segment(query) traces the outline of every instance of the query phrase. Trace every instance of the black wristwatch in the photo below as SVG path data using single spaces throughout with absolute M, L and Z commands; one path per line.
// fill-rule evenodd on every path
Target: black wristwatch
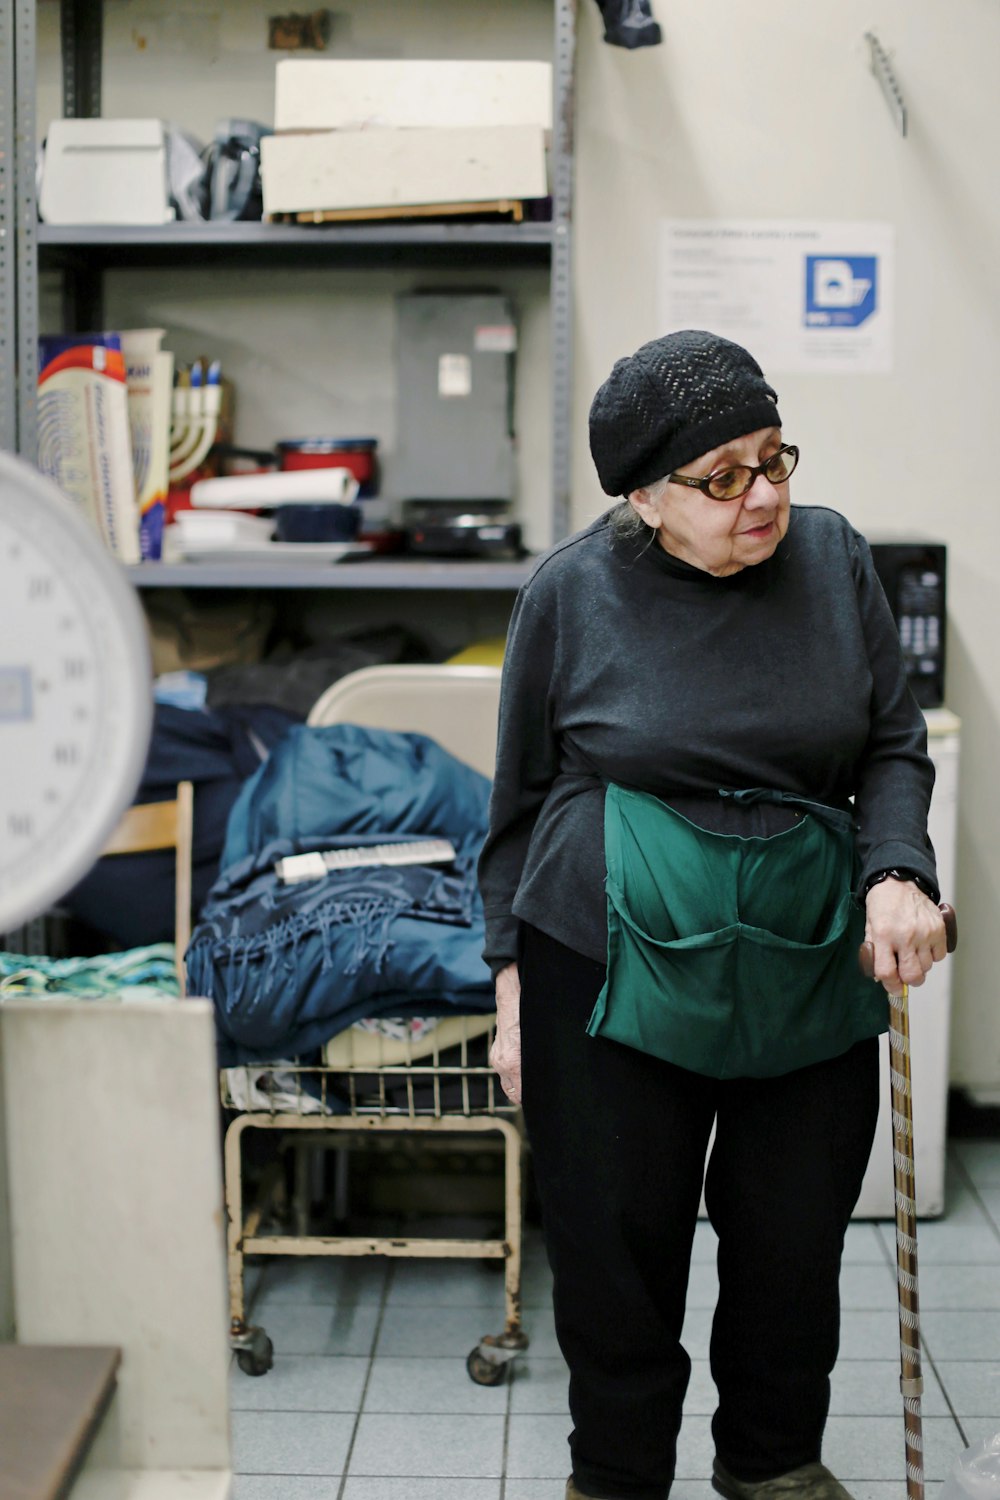
M 926 878 L 911 870 L 894 867 L 875 872 L 867 879 L 863 886 L 861 894 L 863 902 L 871 889 L 878 884 L 888 879 L 893 879 L 905 882 L 911 882 L 916 885 L 918 889 L 936 903 L 939 898 L 939 892 Z

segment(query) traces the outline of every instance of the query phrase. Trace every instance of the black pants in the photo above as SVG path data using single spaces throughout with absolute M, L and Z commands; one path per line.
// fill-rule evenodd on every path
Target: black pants
M 878 1112 L 877 1042 L 865 1040 L 837 1059 L 773 1079 L 716 1081 L 584 1033 L 605 969 L 526 924 L 521 935 L 523 1098 L 553 1275 L 555 1329 L 570 1370 L 571 1450 L 575 1482 L 593 1495 L 664 1500 L 674 1475 L 676 1442 L 691 1362 L 680 1342 L 692 1245 L 711 1126 L 717 1130 L 705 1181 L 708 1212 L 719 1239 L 720 1290 L 711 1339 L 711 1368 L 720 1395 L 713 1426 L 717 1455 L 734 1478 L 765 1480 L 819 1459 L 839 1338 L 839 1274 L 844 1235 L 867 1166 Z

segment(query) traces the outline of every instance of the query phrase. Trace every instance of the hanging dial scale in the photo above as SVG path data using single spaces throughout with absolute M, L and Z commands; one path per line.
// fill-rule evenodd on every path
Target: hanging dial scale
M 137 599 L 120 568 L 68 499 L 48 480 L 21 460 L 0 452 L 0 804 L 0 933 L 9 931 L 44 911 L 89 871 L 135 792 L 146 757 L 151 723 L 151 676 L 145 624 Z

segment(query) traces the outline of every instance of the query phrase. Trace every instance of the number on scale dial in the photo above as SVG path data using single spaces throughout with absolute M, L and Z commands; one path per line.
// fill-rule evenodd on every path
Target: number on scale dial
M 151 715 L 149 662 L 141 610 L 121 570 L 62 494 L 36 471 L 10 455 L 0 454 L 0 601 L 4 620 L 0 645 L 0 932 L 16 927 L 58 899 L 90 868 L 134 793 L 145 757 Z

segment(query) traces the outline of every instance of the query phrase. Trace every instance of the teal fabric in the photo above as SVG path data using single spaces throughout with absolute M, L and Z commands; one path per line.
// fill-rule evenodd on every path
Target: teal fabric
M 652 795 L 609 784 L 605 803 L 608 921 L 608 976 L 588 1026 L 589 1033 L 632 1046 L 690 1070 L 719 1078 L 776 1076 L 841 1054 L 856 1042 L 888 1029 L 888 1008 L 882 990 L 858 971 L 858 948 L 864 937 L 864 916 L 853 900 L 854 840 L 850 818 L 834 809 L 807 810 L 792 828 L 769 837 L 743 837 L 703 830 Z
M 100 1000 L 126 998 L 131 1000 L 180 996 L 174 944 L 163 943 L 145 947 L 91 957 L 54 958 L 46 956 L 0 952 L 0 1003 L 5 998 L 82 998 Z

